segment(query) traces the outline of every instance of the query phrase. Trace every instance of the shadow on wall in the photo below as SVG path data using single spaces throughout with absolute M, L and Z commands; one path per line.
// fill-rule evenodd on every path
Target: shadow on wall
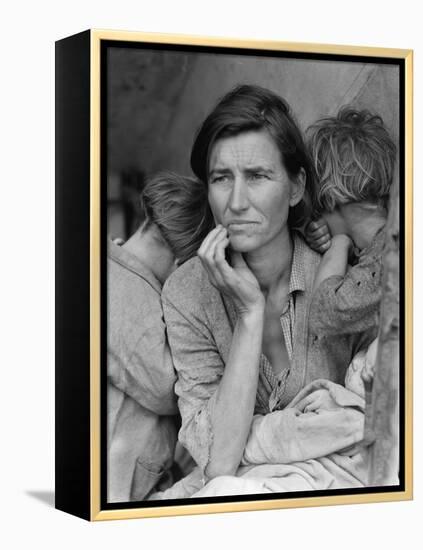
M 109 146 L 109 175 L 135 170 L 148 175 L 164 168 L 186 174 L 190 174 L 189 155 L 194 136 L 199 126 L 218 99 L 237 84 L 250 83 L 266 87 L 283 96 L 289 103 L 300 125 L 304 129 L 318 118 L 336 113 L 341 105 L 352 104 L 360 108 L 367 108 L 380 114 L 394 137 L 398 136 L 398 106 L 399 72 L 396 66 L 342 62 L 267 58 L 266 57 L 187 53 L 116 48 L 109 51 L 109 124 L 108 128 Z
M 54 491 L 38 490 L 29 490 L 25 492 L 29 496 L 35 499 L 49 507 L 54 507 L 55 503 L 55 495 Z

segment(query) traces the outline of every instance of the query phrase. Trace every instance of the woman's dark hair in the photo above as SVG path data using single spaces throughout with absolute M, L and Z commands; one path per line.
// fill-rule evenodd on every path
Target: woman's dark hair
M 381 117 L 366 110 L 357 110 L 348 105 L 341 108 L 337 115 L 319 120 L 306 131 L 309 136 L 309 146 L 317 175 L 316 183 L 317 209 L 331 212 L 338 206 L 351 202 L 366 202 L 379 203 L 386 208 L 388 203 L 390 188 L 392 183 L 396 158 L 396 147 Z
M 178 175 L 171 172 L 162 172 L 148 180 L 141 194 L 141 205 L 145 219 L 142 229 L 146 230 L 154 223 L 162 237 L 170 248 L 177 259 L 179 265 L 183 263 L 195 255 L 201 243 L 213 226 L 213 220 L 207 199 L 207 191 L 202 183 L 193 178 Z
M 294 180 L 299 174 L 302 168 L 306 174 L 306 187 L 303 199 L 295 206 L 290 209 L 288 223 L 290 228 L 300 227 L 311 214 L 311 204 L 314 204 L 314 170 L 300 130 L 292 115 L 288 103 L 270 90 L 253 85 L 240 85 L 225 95 L 205 120 L 198 132 L 192 148 L 191 157 L 191 166 L 194 173 L 207 186 L 209 158 L 212 147 L 218 139 L 236 135 L 249 131 L 255 131 L 266 130 L 274 140 L 281 154 L 283 164 L 289 176 Z

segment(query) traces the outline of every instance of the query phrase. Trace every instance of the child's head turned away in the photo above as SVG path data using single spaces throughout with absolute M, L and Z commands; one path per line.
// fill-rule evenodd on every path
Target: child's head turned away
M 380 116 L 373 114 L 366 110 L 357 110 L 344 106 L 335 117 L 321 119 L 309 128 L 309 144 L 317 176 L 316 183 L 317 210 L 321 212 L 331 212 L 337 208 L 350 203 L 369 203 L 386 208 L 393 176 L 396 156 L 396 147 Z

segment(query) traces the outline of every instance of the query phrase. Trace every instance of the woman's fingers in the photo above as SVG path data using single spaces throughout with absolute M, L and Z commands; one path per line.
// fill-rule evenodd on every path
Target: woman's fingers
M 233 271 L 227 262 L 225 256 L 225 250 L 229 243 L 229 239 L 227 235 L 224 231 L 214 243 L 213 254 L 208 261 L 208 268 L 213 275 L 219 287 L 223 290 L 227 287 L 233 277 Z
M 233 270 L 226 260 L 226 254 L 225 256 L 226 249 L 229 244 L 229 239 L 226 232 L 225 232 L 222 239 L 221 239 L 216 242 L 214 259 L 215 261 L 216 268 L 220 274 L 223 278 L 227 278 L 233 275 Z
M 227 237 L 227 233 L 226 229 L 219 225 L 216 229 L 209 233 L 209 234 L 203 242 L 198 252 L 198 254 L 210 277 L 212 282 L 216 286 L 221 287 L 223 286 L 222 271 L 217 265 L 216 260 L 216 253 L 219 249 L 219 258 L 224 257 L 224 248 L 228 245 L 229 241 Z M 230 268 L 228 264 L 226 268 Z
M 222 230 L 222 226 L 218 225 L 211 231 L 209 233 L 205 238 L 202 243 L 197 253 L 200 257 L 204 256 L 207 252 L 209 250 L 210 246 L 214 241 L 216 237 L 220 232 Z
M 210 232 L 204 240 L 198 251 L 198 255 L 203 262 L 210 263 L 214 263 L 214 256 L 216 244 L 220 240 L 225 236 L 224 233 L 227 230 L 223 230 L 222 226 L 218 226 Z
M 224 240 L 227 238 L 227 234 L 226 229 L 222 228 L 217 232 L 214 238 L 208 245 L 208 247 L 205 253 L 205 258 L 207 262 L 209 262 L 212 267 L 215 267 L 215 258 L 217 246 Z
M 222 292 L 232 297 L 239 312 L 247 312 L 258 307 L 263 305 L 263 295 L 260 290 L 257 280 L 251 272 L 241 254 L 237 253 L 232 253 L 232 266 L 226 261 L 225 252 L 229 244 L 229 240 L 227 230 L 221 226 L 218 226 L 210 233 L 203 242 L 198 252 L 198 254 L 208 274 L 211 283 L 215 286 Z

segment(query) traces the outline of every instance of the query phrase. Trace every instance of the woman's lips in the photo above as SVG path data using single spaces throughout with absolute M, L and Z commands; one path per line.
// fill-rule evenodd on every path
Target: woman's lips
M 229 231 L 242 231 L 257 225 L 259 222 L 254 221 L 250 220 L 231 220 L 226 226 Z
M 249 225 L 258 223 L 257 221 L 249 220 L 232 220 L 227 223 L 227 227 L 234 226 Z

